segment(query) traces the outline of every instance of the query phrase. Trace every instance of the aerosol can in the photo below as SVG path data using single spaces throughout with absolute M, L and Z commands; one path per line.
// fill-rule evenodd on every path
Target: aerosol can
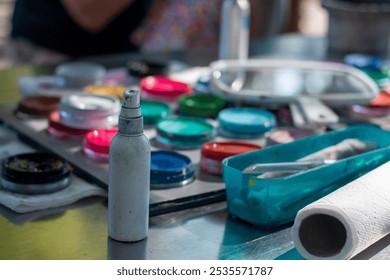
M 139 241 L 147 237 L 148 229 L 150 186 L 150 174 L 151 148 L 149 140 L 143 133 L 143 118 L 141 114 L 139 90 L 126 90 L 123 95 L 123 100 L 118 123 L 118 133 L 112 140 L 110 144 L 109 157 L 109 175 L 108 198 L 108 235 L 115 240 L 126 242 L 130 242 Z
M 248 0 L 224 0 L 222 7 L 220 32 L 219 47 L 219 59 L 223 60 L 232 59 L 238 59 L 242 60 L 248 58 L 249 48 L 250 11 L 250 4 Z

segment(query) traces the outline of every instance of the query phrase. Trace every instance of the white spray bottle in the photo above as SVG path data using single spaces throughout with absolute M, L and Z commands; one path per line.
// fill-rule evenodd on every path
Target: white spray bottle
M 140 95 L 138 90 L 126 90 L 123 95 L 123 101 L 118 124 L 118 133 L 112 140 L 110 144 L 109 161 L 108 211 L 108 235 L 112 238 L 119 241 L 130 242 L 138 241 L 147 237 L 148 229 L 150 186 L 150 173 L 151 149 L 149 139 L 143 134 L 143 119 L 140 108 Z

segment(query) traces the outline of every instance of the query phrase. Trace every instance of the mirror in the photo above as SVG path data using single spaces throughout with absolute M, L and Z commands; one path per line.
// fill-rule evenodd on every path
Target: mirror
M 355 68 L 341 63 L 316 61 L 273 60 L 259 59 L 250 59 L 245 61 L 235 60 L 222 60 L 216 61 L 210 64 L 211 73 L 210 82 L 210 86 L 212 91 L 230 101 L 239 101 L 255 103 L 289 103 L 299 99 L 300 96 L 306 96 L 316 98 L 328 105 L 333 106 L 338 106 L 356 104 L 366 104 L 379 93 L 379 89 L 373 80 L 363 72 Z

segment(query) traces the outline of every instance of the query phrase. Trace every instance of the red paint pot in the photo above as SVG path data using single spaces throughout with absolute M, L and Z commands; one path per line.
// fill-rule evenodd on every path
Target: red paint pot
M 166 77 L 160 76 L 149 76 L 144 78 L 140 82 L 140 86 L 142 97 L 146 99 L 152 99 L 164 101 L 176 101 L 179 97 L 190 94 L 192 92 L 192 88 L 188 84 L 173 80 Z
M 58 111 L 53 111 L 49 116 L 47 132 L 51 135 L 58 138 L 65 139 L 77 137 L 82 137 L 86 135 L 90 130 L 80 129 L 70 127 L 65 125 L 60 122 L 60 116 Z
M 222 162 L 225 158 L 236 155 L 257 150 L 262 148 L 262 146 L 257 145 L 244 142 L 229 141 L 231 142 L 208 142 L 202 145 L 201 154 L 200 166 L 202 171 L 213 174 L 220 175 L 222 174 Z
M 118 132 L 118 128 L 110 128 L 108 129 L 101 129 L 93 130 L 87 133 L 84 138 L 83 145 L 83 151 L 86 156 L 92 159 L 100 161 L 108 162 L 109 158 L 109 149 L 110 143 L 113 138 Z

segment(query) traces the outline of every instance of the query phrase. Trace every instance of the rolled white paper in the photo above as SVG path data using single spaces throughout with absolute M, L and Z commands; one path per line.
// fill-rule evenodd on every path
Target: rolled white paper
M 389 161 L 339 189 L 320 199 L 306 206 L 297 213 L 291 233 L 294 244 L 299 253 L 306 259 L 348 259 L 359 253 L 385 236 L 390 233 L 390 161 Z

